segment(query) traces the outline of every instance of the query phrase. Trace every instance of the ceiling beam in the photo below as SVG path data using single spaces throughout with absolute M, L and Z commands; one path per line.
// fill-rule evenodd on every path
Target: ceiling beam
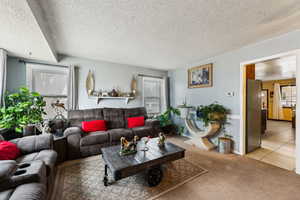
M 50 34 L 50 30 L 48 25 L 44 17 L 41 6 L 40 6 L 38 1 L 34 0 L 26 0 L 27 4 L 30 9 L 34 19 L 45 41 L 51 53 L 53 62 L 58 62 L 58 57 L 55 49 L 54 46 L 53 40 Z

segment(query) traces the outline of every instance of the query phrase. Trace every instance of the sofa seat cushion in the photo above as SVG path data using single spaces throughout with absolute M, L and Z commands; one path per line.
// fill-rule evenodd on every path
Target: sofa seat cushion
M 149 136 L 154 137 L 154 132 L 152 127 L 144 126 L 140 127 L 138 127 L 132 128 L 133 134 L 138 136 L 140 138 Z
M 121 129 L 112 129 L 108 131 L 109 133 L 110 143 L 113 144 L 118 143 L 120 142 L 120 138 L 123 137 L 124 137 L 128 140 L 134 139 L 133 138 L 133 133 L 131 129 L 119 128 Z
M 47 177 L 53 171 L 56 161 L 57 157 L 57 153 L 53 150 L 42 150 L 42 151 L 34 153 L 24 155 L 17 158 L 16 161 L 19 163 L 24 163 L 33 161 L 38 160 L 39 160 L 43 161 L 47 168 Z
M 108 143 L 109 141 L 109 139 L 108 132 L 104 131 L 95 131 L 97 132 L 92 132 L 88 133 L 84 136 L 81 138 L 80 142 L 80 146 L 87 146 L 91 145 L 100 144 Z
M 0 161 L 0 183 L 10 178 L 13 173 L 14 173 L 16 168 L 17 168 L 17 165 L 16 161 L 12 160 L 6 160 L 4 161 Z
M 45 184 L 39 183 L 27 183 L 29 184 L 24 184 L 17 187 L 12 194 L 9 200 L 43 200 L 47 198 L 47 189 Z

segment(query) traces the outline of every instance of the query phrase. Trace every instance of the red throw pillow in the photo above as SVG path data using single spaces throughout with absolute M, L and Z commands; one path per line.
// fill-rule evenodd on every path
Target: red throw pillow
M 131 117 L 127 118 L 127 123 L 128 121 L 127 127 L 130 128 L 138 127 L 146 125 L 145 124 L 145 120 L 144 116 L 139 116 L 141 117 Z
M 83 121 L 82 124 L 82 130 L 85 132 L 90 132 L 101 131 L 105 131 L 107 130 L 105 120 L 95 120 L 91 121 Z
M 12 143 L 13 142 L 4 141 L 0 141 L 0 160 L 15 160 L 21 153 L 19 149 L 16 144 Z

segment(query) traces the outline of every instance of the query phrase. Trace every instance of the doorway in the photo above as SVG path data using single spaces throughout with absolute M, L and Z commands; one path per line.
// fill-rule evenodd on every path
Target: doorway
M 244 89 L 243 93 L 244 97 L 244 109 L 245 153 L 248 157 L 280 167 L 289 170 L 295 170 L 296 160 L 295 124 L 296 95 L 296 55 L 290 55 L 274 57 L 271 59 L 262 60 L 248 64 L 243 66 L 244 85 Z

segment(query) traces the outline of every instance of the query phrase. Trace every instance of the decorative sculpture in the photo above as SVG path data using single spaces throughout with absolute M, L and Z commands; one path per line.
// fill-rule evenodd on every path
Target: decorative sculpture
M 181 113 L 185 113 L 181 117 L 185 120 L 185 124 L 190 134 L 192 135 L 190 140 L 186 141 L 187 143 L 192 144 L 202 149 L 209 150 L 215 148 L 215 145 L 209 141 L 208 137 L 213 135 L 219 130 L 221 126 L 219 122 L 213 122 L 209 123 L 207 128 L 205 129 L 207 130 L 202 130 L 198 128 L 194 120 L 189 117 L 190 107 L 180 107 Z M 181 111 L 185 108 L 184 112 Z
M 158 146 L 160 147 L 164 147 L 166 138 L 164 134 L 161 132 L 159 133 L 158 142 Z
M 120 155 L 123 156 L 136 153 L 137 151 L 137 145 L 139 138 L 138 136 L 134 136 L 134 137 L 133 141 L 127 141 L 125 137 L 121 137 L 120 141 L 121 143 Z
M 61 119 L 66 120 L 65 116 L 62 114 L 64 111 L 68 111 L 67 110 L 65 107 L 64 103 L 61 103 L 58 99 L 55 103 L 51 103 L 51 106 L 54 110 L 56 114 L 54 118 L 54 120 L 57 119 Z
M 191 143 L 198 147 L 206 150 L 210 150 L 215 148 L 215 145 L 211 142 L 209 141 L 208 137 L 214 135 L 220 128 L 221 127 L 219 122 L 209 123 L 208 127 L 204 131 L 198 128 L 193 120 L 186 118 L 185 120 L 185 124 L 188 130 L 192 136 L 190 140 L 186 141 L 189 143 Z

